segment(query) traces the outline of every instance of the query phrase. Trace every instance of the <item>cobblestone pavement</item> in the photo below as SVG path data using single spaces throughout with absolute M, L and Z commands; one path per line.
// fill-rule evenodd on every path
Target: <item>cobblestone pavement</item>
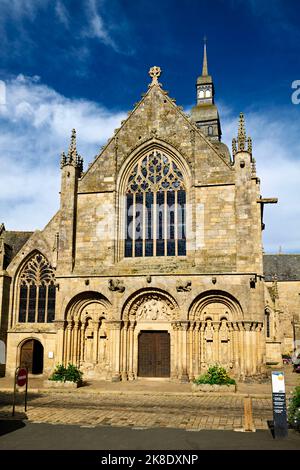
M 183 429 L 193 431 L 204 429 L 227 430 L 243 428 L 243 397 L 224 397 L 175 395 L 171 396 L 165 395 L 153 396 L 145 395 L 115 394 L 103 393 L 99 395 L 92 394 L 78 395 L 59 393 L 50 394 L 33 394 L 29 396 L 27 413 L 23 413 L 22 398 L 18 393 L 15 419 L 27 419 L 31 422 L 40 423 L 65 424 L 75 424 L 85 426 L 121 426 L 137 428 L 152 428 L 159 427 Z M 267 421 L 272 419 L 272 403 L 270 399 L 262 398 L 254 398 L 252 402 L 254 423 L 256 429 L 268 429 Z M 11 419 L 11 413 L 12 393 L 0 392 L 0 419 Z

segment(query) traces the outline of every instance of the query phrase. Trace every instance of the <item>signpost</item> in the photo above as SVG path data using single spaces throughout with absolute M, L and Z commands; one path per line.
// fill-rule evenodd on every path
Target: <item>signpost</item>
M 275 438 L 283 438 L 287 437 L 288 433 L 287 413 L 286 406 L 286 398 L 285 389 L 284 372 L 272 372 L 272 387 L 273 409 L 274 435 Z
M 26 385 L 25 392 L 25 404 L 24 402 L 25 410 L 26 413 L 27 409 L 27 402 L 28 382 L 28 368 L 26 367 L 17 367 L 15 373 L 14 382 L 14 386 L 13 405 L 12 416 L 16 415 L 15 414 L 16 391 L 17 386 L 20 387 L 24 387 L 22 386 Z

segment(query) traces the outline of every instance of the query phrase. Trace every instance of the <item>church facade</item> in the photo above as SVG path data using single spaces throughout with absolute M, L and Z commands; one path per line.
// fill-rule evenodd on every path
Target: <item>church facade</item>
M 80 367 L 86 377 L 116 381 L 158 377 L 185 382 L 206 371 L 210 364 L 221 363 L 238 379 L 263 373 L 267 363 L 281 364 L 283 350 L 292 350 L 299 319 L 297 291 L 300 279 L 296 276 L 292 298 L 294 303 L 287 315 L 284 339 L 280 323 L 283 309 L 274 266 L 276 260 L 269 263 L 267 283 L 265 277 L 262 238 L 264 204 L 277 201 L 262 198 L 252 150 L 251 138 L 246 136 L 244 116 L 240 115 L 237 137 L 233 139 L 232 152 L 221 141 L 221 125 L 214 99 L 214 83 L 208 72 L 205 47 L 202 74 L 196 81 L 197 102 L 188 116 L 159 84 L 161 69 L 153 66 L 149 73 L 151 81 L 146 92 L 85 172 L 82 159 L 76 149 L 76 133 L 73 129 L 69 151 L 61 156 L 61 179 L 60 208 L 44 229 L 33 232 L 12 232 L 0 227 L 0 288 L 1 338 L 6 347 L 6 374 L 12 374 L 18 365 L 28 365 L 32 374 L 49 374 L 58 363 L 71 363 Z M 292 327 L 290 314 L 295 319 Z

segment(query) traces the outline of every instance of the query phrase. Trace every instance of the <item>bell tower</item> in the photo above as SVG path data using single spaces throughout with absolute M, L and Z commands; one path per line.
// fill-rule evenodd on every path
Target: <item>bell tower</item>
M 207 137 L 213 142 L 220 141 L 221 139 L 221 128 L 218 110 L 214 102 L 214 94 L 215 94 L 213 81 L 211 76 L 208 72 L 206 38 L 204 38 L 204 49 L 203 58 L 202 75 L 197 78 L 196 87 L 196 100 L 197 104 L 192 108 L 191 115 L 192 119 L 204 134 Z

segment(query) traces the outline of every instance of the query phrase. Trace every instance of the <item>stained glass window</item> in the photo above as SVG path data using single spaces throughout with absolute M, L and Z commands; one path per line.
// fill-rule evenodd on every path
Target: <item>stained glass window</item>
M 125 257 L 160 256 L 186 256 L 186 196 L 183 176 L 175 162 L 161 151 L 153 150 L 141 159 L 135 166 L 129 176 L 126 191 L 126 208 L 125 225 L 126 229 L 125 240 Z
M 29 260 L 24 267 L 20 276 L 19 301 L 19 322 L 28 322 L 32 323 L 37 322 L 41 323 L 46 322 L 51 322 L 54 320 L 55 304 L 55 297 L 56 289 L 54 284 L 55 280 L 54 270 L 44 256 L 38 253 Z

